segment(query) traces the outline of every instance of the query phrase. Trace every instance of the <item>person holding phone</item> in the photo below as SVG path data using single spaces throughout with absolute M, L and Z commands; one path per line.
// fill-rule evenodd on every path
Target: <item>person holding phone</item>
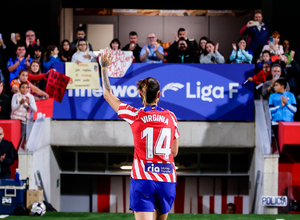
M 254 20 L 252 20 L 248 21 L 247 25 L 246 25 L 240 30 L 240 34 L 243 36 L 249 35 L 249 49 L 251 49 L 253 53 L 253 59 L 252 61 L 256 62 L 259 57 L 264 46 L 268 44 L 269 30 L 269 28 L 262 22 L 263 18 L 262 14 L 260 10 L 256 10 L 254 14 Z
M 268 51 L 270 52 L 271 56 L 271 62 L 273 63 L 278 60 L 280 55 L 284 53 L 283 46 L 279 44 L 280 42 L 280 34 L 276 31 L 274 31 L 272 35 L 269 39 L 269 44 L 268 44 L 264 46 L 260 55 L 260 58 L 262 58 L 262 52 L 267 50 Z
M 271 69 L 272 79 L 265 82 L 264 82 L 262 90 L 262 94 L 265 99 L 268 99 L 271 94 L 275 92 L 274 88 L 276 80 L 280 79 L 284 79 L 284 77 L 281 77 L 281 71 L 282 73 L 281 66 L 278 64 L 274 64 Z M 290 92 L 290 87 L 288 83 L 287 83 L 286 87 L 286 91 Z

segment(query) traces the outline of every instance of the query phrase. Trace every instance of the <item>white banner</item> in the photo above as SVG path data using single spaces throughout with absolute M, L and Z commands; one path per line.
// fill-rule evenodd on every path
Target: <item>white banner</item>
M 131 64 L 133 60 L 132 58 L 133 52 L 131 51 L 120 51 L 122 50 L 114 51 L 112 49 L 111 53 L 113 58 L 112 63 L 109 67 L 109 77 L 123 77 L 127 71 Z M 100 52 L 101 55 L 103 52 L 103 49 L 101 49 Z M 99 64 L 101 61 L 101 56 L 99 58 Z

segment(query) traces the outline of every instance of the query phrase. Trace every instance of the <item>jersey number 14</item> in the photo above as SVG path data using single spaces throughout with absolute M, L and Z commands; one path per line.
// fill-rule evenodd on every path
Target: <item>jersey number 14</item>
M 169 128 L 163 128 L 161 129 L 155 144 L 153 147 L 154 137 L 153 139 L 154 129 L 153 127 L 148 127 L 142 131 L 142 139 L 146 137 L 146 158 L 149 159 L 153 159 L 153 154 L 158 155 L 163 155 L 165 159 L 169 159 L 169 155 L 171 154 L 171 143 L 170 145 L 171 139 L 171 129 Z

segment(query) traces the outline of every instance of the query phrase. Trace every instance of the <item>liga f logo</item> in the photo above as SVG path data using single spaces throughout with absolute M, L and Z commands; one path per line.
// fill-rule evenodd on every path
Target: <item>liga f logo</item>
M 164 86 L 162 90 L 162 97 L 165 97 L 164 92 L 168 90 L 178 91 L 178 90 L 183 88 L 184 86 L 184 85 L 180 83 L 176 83 L 172 82 L 173 83 L 170 83 Z

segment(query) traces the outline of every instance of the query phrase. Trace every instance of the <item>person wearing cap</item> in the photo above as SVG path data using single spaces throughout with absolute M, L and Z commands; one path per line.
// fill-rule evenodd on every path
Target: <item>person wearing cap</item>
M 4 132 L 2 127 L 0 127 L 0 179 L 10 179 L 11 174 L 10 167 L 14 162 L 14 157 L 13 146 L 12 142 L 8 141 L 4 139 Z
M 200 59 L 200 63 L 211 64 L 221 64 L 225 62 L 224 56 L 218 51 L 219 45 L 219 43 L 215 44 L 211 41 L 207 41 L 206 46 L 205 44 L 205 49 L 203 54 L 201 54 Z

